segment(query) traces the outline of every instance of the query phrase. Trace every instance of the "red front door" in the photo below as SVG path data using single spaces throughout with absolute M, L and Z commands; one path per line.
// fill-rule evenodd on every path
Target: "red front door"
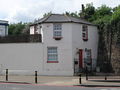
M 79 51 L 79 68 L 83 68 L 83 50 L 81 48 Z

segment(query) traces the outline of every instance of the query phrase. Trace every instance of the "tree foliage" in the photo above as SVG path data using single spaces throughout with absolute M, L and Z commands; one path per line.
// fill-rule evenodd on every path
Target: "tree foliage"
M 117 42 L 120 42 L 120 6 L 119 6 L 115 8 L 114 9 L 111 20 L 112 32 L 115 33 L 113 34 L 117 36 L 116 40 L 117 38 Z
M 91 21 L 92 17 L 93 16 L 95 12 L 95 8 L 91 2 L 90 4 L 86 4 L 86 6 L 85 8 L 83 4 L 82 9 L 80 13 L 79 13 L 81 18 L 83 18 L 89 21 Z
M 44 17 L 48 16 L 52 14 L 51 10 L 50 12 L 43 14 L 43 18 Z
M 24 23 L 20 22 L 18 23 L 10 24 L 8 30 L 9 28 L 8 33 L 10 35 L 14 35 L 27 34 L 29 33 L 29 23 Z

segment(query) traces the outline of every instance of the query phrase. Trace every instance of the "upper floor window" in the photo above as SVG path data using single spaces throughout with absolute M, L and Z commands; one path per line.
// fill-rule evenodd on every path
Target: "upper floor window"
M 87 41 L 88 39 L 88 26 L 87 25 L 83 25 L 82 28 L 82 37 L 84 41 Z
M 62 30 L 62 25 L 60 24 L 54 24 L 54 30 Z
M 60 24 L 56 23 L 58 24 L 53 24 L 53 36 L 56 40 L 60 40 L 62 37 L 62 24 Z

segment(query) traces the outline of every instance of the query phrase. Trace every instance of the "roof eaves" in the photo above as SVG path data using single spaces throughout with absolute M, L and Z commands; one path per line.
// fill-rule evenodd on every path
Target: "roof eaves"
M 33 26 L 38 24 L 39 23 L 35 23 L 35 22 L 31 24 L 28 26 Z
M 72 21 L 58 21 L 60 22 L 56 21 L 51 21 L 47 22 L 42 22 L 38 24 L 45 23 L 75 23 Z
M 91 23 L 91 24 L 80 22 L 69 21 L 65 21 L 61 22 L 63 21 L 59 22 L 52 21 L 48 22 L 41 22 L 37 24 L 48 23 L 73 23 L 84 24 L 94 26 L 99 26 L 97 25 Z M 32 24 L 29 26 L 38 25 L 36 24 Z
M 70 23 L 74 23 L 83 24 L 94 26 L 99 26 L 91 23 L 90 23 L 78 22 L 71 21 L 73 22 Z

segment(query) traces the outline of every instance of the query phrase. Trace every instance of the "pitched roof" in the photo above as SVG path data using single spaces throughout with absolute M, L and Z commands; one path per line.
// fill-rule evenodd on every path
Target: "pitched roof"
M 36 21 L 33 25 L 35 24 L 48 23 L 78 23 L 82 24 L 95 25 L 87 21 L 80 18 L 77 18 L 69 16 L 62 14 L 52 14 L 48 16 L 40 19 Z

